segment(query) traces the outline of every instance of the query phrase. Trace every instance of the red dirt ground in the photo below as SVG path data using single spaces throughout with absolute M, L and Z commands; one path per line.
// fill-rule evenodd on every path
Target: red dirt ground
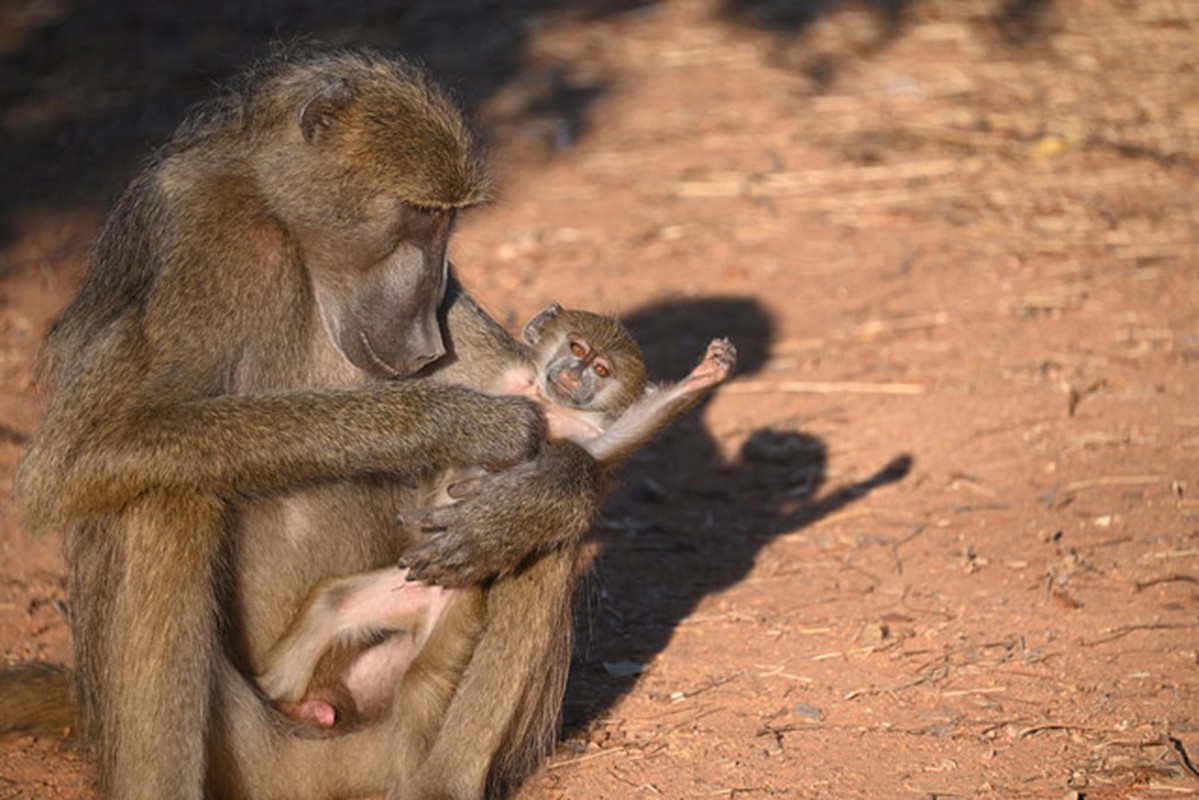
M 1199 338 L 1199 8 L 1189 1 L 740 2 L 411 4 L 393 18 L 370 2 L 349 21 L 308 3 L 219 4 L 211 17 L 174 25 L 151 3 L 94 4 L 7 2 L 0 39 L 7 182 L 0 215 L 0 480 L 7 491 L 24 441 L 40 417 L 30 366 L 40 338 L 75 286 L 109 195 L 132 170 L 130 157 L 171 129 L 182 108 L 272 35 L 307 29 L 330 41 L 404 45 L 456 80 L 492 138 L 501 191 L 496 204 L 466 217 L 453 256 L 474 295 L 513 328 L 549 301 L 621 313 L 643 344 L 653 375 L 681 377 L 714 335 L 729 335 L 743 354 L 738 378 L 626 466 L 595 533 L 596 566 L 581 595 L 578 646 L 559 751 L 520 793 L 520 799 L 652 797 L 1175 798 L 1199 796 Z M 70 644 L 58 538 L 27 537 L 8 501 L 0 530 L 0 644 L 6 662 L 68 659 Z M 0 798 L 91 798 L 89 757 L 54 738 L 0 740 Z

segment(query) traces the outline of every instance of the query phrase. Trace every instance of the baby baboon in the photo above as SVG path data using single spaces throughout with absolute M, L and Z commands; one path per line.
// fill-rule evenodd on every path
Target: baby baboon
M 113 798 L 281 798 L 358 796 L 475 798 L 504 791 L 536 765 L 552 740 L 568 663 L 570 597 L 577 543 L 597 508 L 600 477 L 595 460 L 570 440 L 546 442 L 544 416 L 530 400 L 479 392 L 503 366 L 523 358 L 519 345 L 473 303 L 451 276 L 445 252 L 456 212 L 485 198 L 488 182 L 472 136 L 452 102 L 418 68 L 371 53 L 284 54 L 252 70 L 239 88 L 194 112 L 124 192 L 103 229 L 86 283 L 47 338 L 56 393 L 20 467 L 18 491 L 27 524 L 65 530 L 75 649 L 74 697 L 80 726 L 96 748 L 100 787 Z M 252 678 L 312 587 L 327 577 L 383 567 L 403 558 L 416 578 L 457 586 L 487 583 L 477 632 L 444 631 L 464 655 L 449 705 L 424 714 L 425 700 L 402 685 L 386 687 L 386 711 L 354 736 L 307 739 L 262 699 Z M 394 517 L 421 506 L 443 471 L 480 465 L 496 471 L 474 494 L 441 513 L 436 538 L 396 528 Z M 14 703 L 33 709 L 30 693 L 53 690 L 65 704 L 60 682 L 33 682 L 0 681 L 0 721 Z
M 382 710 L 383 698 L 376 689 L 381 672 L 395 673 L 382 683 L 393 685 L 412 663 L 415 676 L 406 681 L 437 680 L 449 688 L 465 664 L 429 638 L 437 625 L 460 632 L 447 641 L 457 642 L 478 628 L 482 604 L 478 590 L 447 590 L 412 581 L 407 570 L 385 569 L 327 580 L 312 591 L 283 637 L 272 647 L 258 683 L 289 717 L 324 730 L 355 728 Z M 494 390 L 531 396 L 545 409 L 552 436 L 570 438 L 585 448 L 605 468 L 628 455 L 706 392 L 727 378 L 735 363 L 736 349 L 725 339 L 711 341 L 702 361 L 679 383 L 646 388 L 646 370 L 637 344 L 616 319 L 550 304 L 524 328 L 527 358 L 503 372 Z M 464 477 L 453 471 L 445 478 L 451 500 Z
M 712 340 L 699 364 L 680 382 L 647 387 L 643 359 L 634 340 L 617 320 L 588 312 L 564 309 L 552 303 L 525 326 L 523 337 L 529 351 L 526 363 L 505 373 L 508 393 L 529 395 L 545 409 L 552 437 L 570 439 L 580 444 L 603 466 L 612 466 L 642 446 L 679 414 L 693 406 L 706 392 L 728 378 L 736 362 L 736 348 L 726 339 Z

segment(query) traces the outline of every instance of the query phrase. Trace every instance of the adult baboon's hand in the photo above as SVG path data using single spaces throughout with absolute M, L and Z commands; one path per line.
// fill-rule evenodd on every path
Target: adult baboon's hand
M 449 586 L 474 585 L 515 571 L 532 557 L 561 546 L 573 546 L 587 530 L 596 513 L 600 499 L 601 473 L 595 461 L 579 446 L 566 440 L 548 442 L 539 457 L 506 471 L 466 482 L 458 490 L 471 492 L 457 503 L 406 514 L 401 522 L 419 544 L 403 556 L 401 563 L 410 570 L 412 579 Z

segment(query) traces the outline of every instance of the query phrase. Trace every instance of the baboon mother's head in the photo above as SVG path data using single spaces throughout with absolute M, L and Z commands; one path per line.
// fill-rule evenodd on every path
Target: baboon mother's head
M 246 125 L 265 131 L 255 151 L 256 176 L 272 211 L 293 238 L 309 276 L 322 321 L 333 342 L 355 366 L 379 378 L 412 374 L 446 351 L 438 315 L 448 280 L 447 245 L 457 210 L 484 201 L 490 186 L 478 145 L 455 102 L 421 70 L 408 63 L 370 53 L 356 52 L 317 56 L 277 65 L 248 98 Z

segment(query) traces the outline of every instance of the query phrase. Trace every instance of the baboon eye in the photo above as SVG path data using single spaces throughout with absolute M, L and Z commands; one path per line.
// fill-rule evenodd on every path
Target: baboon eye
M 573 355 L 580 358 L 586 355 L 587 350 L 581 342 L 571 341 L 570 345 L 570 349 Z
M 596 363 L 594 366 L 594 372 L 601 378 L 607 378 L 611 375 L 609 368 L 605 365 L 601 363 Z

